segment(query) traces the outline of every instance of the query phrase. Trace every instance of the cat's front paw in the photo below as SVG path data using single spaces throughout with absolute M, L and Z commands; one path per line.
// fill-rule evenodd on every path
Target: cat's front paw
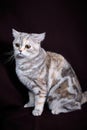
M 36 116 L 40 116 L 42 113 L 42 111 L 38 109 L 34 109 L 32 112 L 33 115 Z

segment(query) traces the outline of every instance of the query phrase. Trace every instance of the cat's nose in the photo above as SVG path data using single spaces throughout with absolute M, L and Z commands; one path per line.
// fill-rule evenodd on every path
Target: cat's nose
M 20 53 L 22 52 L 21 48 L 20 51 L 19 49 Z

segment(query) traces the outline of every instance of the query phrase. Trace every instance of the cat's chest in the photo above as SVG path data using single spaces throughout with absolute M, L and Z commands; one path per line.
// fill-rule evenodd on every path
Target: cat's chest
M 40 78 L 44 78 L 46 74 L 46 70 L 44 66 L 42 65 L 40 66 L 36 64 L 35 65 L 29 64 L 23 64 L 19 65 L 16 65 L 16 72 L 19 78 L 20 79 L 26 77 L 29 79 L 35 79 Z M 38 68 L 38 66 L 39 66 L 39 67 Z M 44 68 L 44 69 L 43 70 L 43 68 Z
M 34 66 L 27 64 L 29 65 L 21 65 L 16 67 L 16 72 L 18 76 L 28 76 L 32 78 L 32 77 L 37 76 L 38 73 L 36 72 L 38 72 L 36 66 Z
M 34 89 L 31 87 L 37 86 L 41 86 L 45 91 L 46 87 L 46 83 L 45 74 L 45 70 L 41 75 L 38 73 L 39 74 L 35 73 L 37 74 L 33 73 L 31 74 L 29 71 L 25 72 L 23 72 L 23 70 L 16 68 L 16 72 L 19 79 L 26 87 L 32 91 Z
M 22 70 L 18 68 L 16 68 L 16 73 L 20 81 L 29 89 L 31 89 L 33 85 L 34 87 L 35 85 L 34 80 L 33 80 L 32 76 L 29 75 L 29 71 L 27 71 L 27 72 Z

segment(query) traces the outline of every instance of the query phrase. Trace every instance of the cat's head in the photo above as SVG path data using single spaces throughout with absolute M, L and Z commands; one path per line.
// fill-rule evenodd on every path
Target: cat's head
M 14 29 L 12 29 L 12 33 L 14 38 L 13 43 L 14 52 L 15 58 L 20 58 L 18 59 L 25 58 L 32 59 L 34 57 L 38 55 L 40 48 L 40 43 L 44 40 L 45 36 L 45 33 L 35 34 L 37 33 L 32 33 L 30 34 L 22 32 L 19 32 Z

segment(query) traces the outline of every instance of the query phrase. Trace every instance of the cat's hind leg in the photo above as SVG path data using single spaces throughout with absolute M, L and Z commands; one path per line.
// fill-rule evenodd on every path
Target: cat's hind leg
M 28 95 L 29 93 L 29 102 L 24 105 L 24 108 L 30 107 L 34 107 L 35 105 L 35 97 L 33 93 L 29 91 Z
M 62 107 L 59 101 L 57 101 L 57 98 L 55 98 L 51 99 L 49 102 L 48 100 L 49 109 L 50 109 L 52 114 L 56 115 L 60 113 L 64 113 L 68 111 L 67 110 L 63 108 Z M 51 100 L 52 100 L 52 101 L 51 102 Z
M 51 113 L 57 115 L 55 114 L 64 113 L 70 112 L 76 110 L 81 109 L 81 104 L 78 102 L 77 102 L 74 100 L 60 99 L 61 100 L 54 99 L 53 101 L 49 103 L 49 107 L 51 111 Z

